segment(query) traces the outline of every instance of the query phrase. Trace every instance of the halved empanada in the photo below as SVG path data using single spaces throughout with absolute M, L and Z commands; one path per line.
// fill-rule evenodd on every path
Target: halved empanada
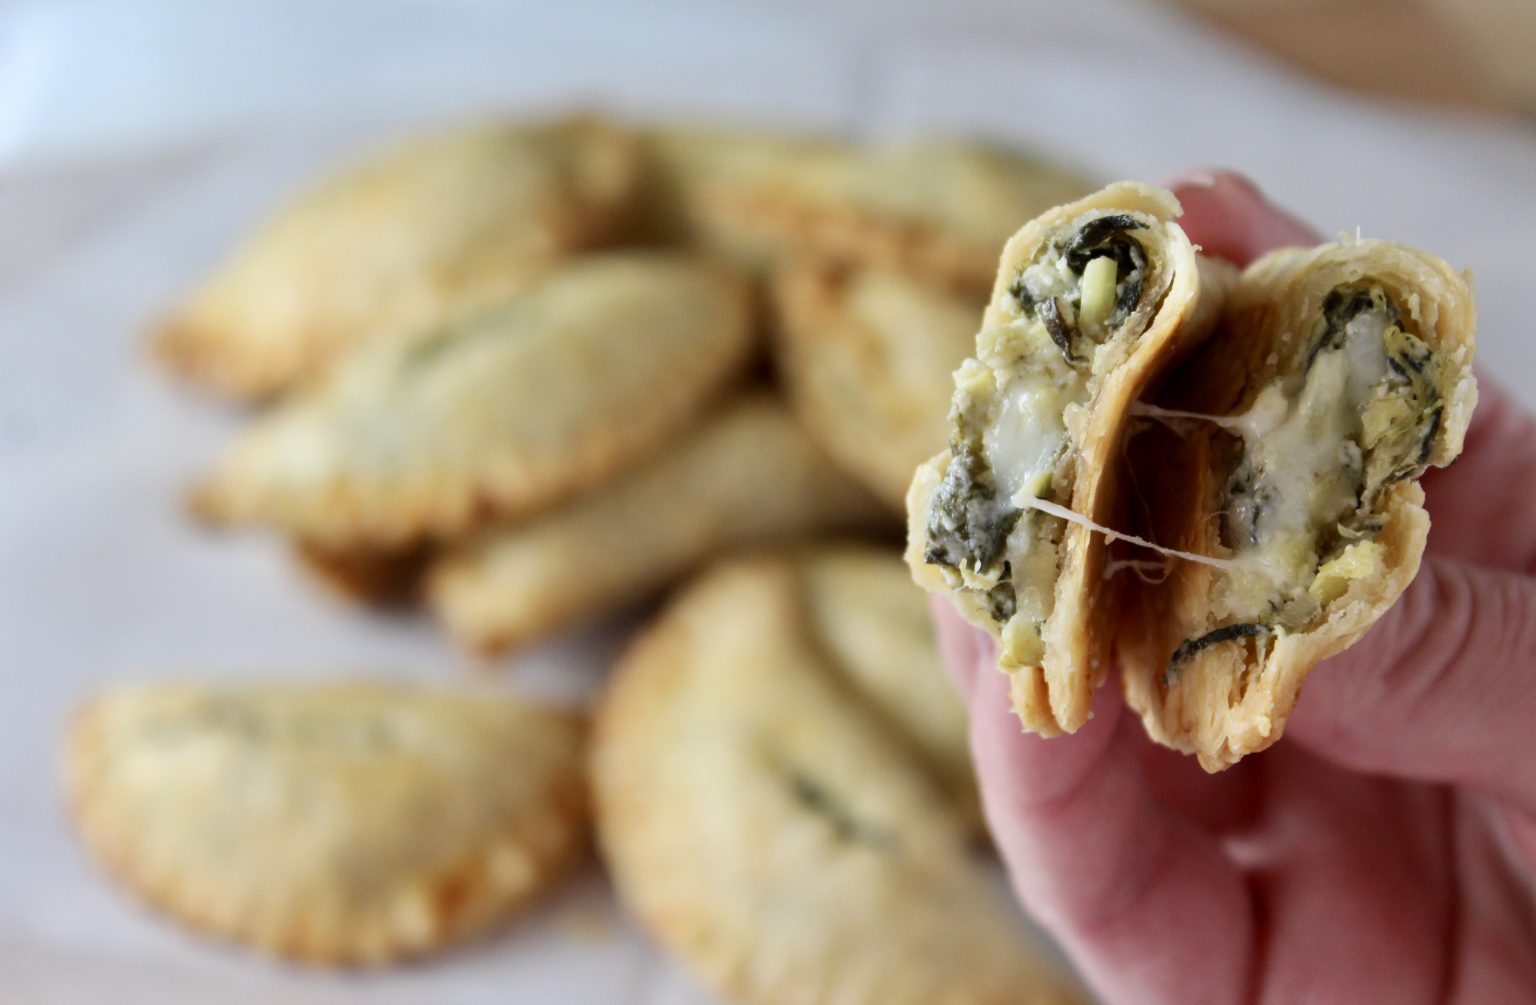
M 652 461 L 560 509 L 528 521 L 495 526 L 447 551 L 432 567 L 428 588 L 433 607 L 457 641 L 483 653 L 499 652 L 624 603 L 635 601 L 672 581 L 718 552 L 824 532 L 885 526 L 875 500 L 821 454 L 781 405 L 761 395 L 725 407 Z
M 1106 542 L 1094 526 L 1113 521 L 1117 504 L 1115 469 L 1131 404 L 1160 372 L 1209 331 L 1232 275 L 1230 267 L 1200 258 L 1175 220 L 1181 209 L 1170 192 L 1120 182 L 1080 201 L 1052 210 L 1026 225 L 1007 243 L 973 357 L 956 372 L 950 450 L 918 469 L 909 496 L 909 562 L 918 581 L 932 591 L 951 594 L 961 614 L 1001 640 L 1000 668 L 1011 674 L 1014 704 L 1026 728 L 1044 735 L 1077 730 L 1088 718 L 1091 692 L 1108 670 L 1113 593 L 1104 573 Z
M 322 382 L 260 417 L 192 500 L 197 514 L 214 522 L 270 524 L 320 549 L 394 549 L 425 538 L 454 536 L 488 516 L 521 516 L 550 505 L 640 459 L 686 422 L 745 362 L 752 347 L 748 289 L 739 277 L 711 264 L 659 253 L 614 253 L 577 260 L 510 300 L 444 327 L 428 338 L 372 346 L 348 359 Z
M 305 193 L 264 226 L 171 315 L 154 339 L 154 351 L 172 370 L 217 392 L 240 397 L 263 397 L 320 372 L 347 350 L 388 335 L 412 335 L 524 287 L 557 260 L 614 232 L 637 185 L 639 158 L 633 139 L 613 126 L 582 118 L 536 125 L 496 125 L 415 141 L 347 170 Z
M 586 816 L 579 724 L 571 715 L 491 694 L 458 694 L 379 684 L 352 683 L 324 685 L 140 685 L 109 692 L 84 706 L 69 731 L 66 753 L 71 802 L 83 840 L 110 872 L 148 900 L 192 927 L 279 954 L 325 963 L 375 963 L 426 951 L 481 930 L 545 887 L 583 849 Z
M 975 856 L 966 817 L 934 782 L 917 754 L 831 665 L 809 636 L 795 570 L 786 560 L 769 558 L 739 562 L 708 574 L 666 610 L 619 665 L 595 729 L 593 770 L 598 829 L 619 894 L 656 938 L 732 1001 L 770 1005 L 789 1002 L 969 1003 L 991 1005 L 1078 1001 L 1073 988 L 1041 961 L 1016 913 L 1006 907 L 996 877 Z
M 1155 740 L 1198 755 L 1206 769 L 1217 770 L 1277 740 L 1307 672 L 1320 660 L 1349 646 L 1398 598 L 1418 569 L 1429 523 L 1417 479 L 1428 465 L 1447 465 L 1459 452 L 1476 397 L 1472 365 L 1475 310 L 1469 285 L 1438 258 L 1389 241 L 1361 240 L 1272 253 L 1244 272 L 1218 335 L 1169 381 L 1156 406 L 1139 409 L 1178 428 L 1146 430 L 1131 442 L 1137 485 L 1147 504 L 1147 535 L 1162 544 L 1221 560 L 1219 565 L 1173 559 L 1165 582 L 1130 585 L 1137 616 L 1120 644 L 1126 691 Z
M 973 349 L 983 297 L 946 292 L 891 271 L 842 269 L 803 262 L 781 277 L 777 289 L 781 320 L 776 346 L 790 401 L 810 432 L 843 466 L 870 486 L 894 511 L 902 512 L 914 468 L 948 441 L 948 408 L 954 386 L 950 374 Z

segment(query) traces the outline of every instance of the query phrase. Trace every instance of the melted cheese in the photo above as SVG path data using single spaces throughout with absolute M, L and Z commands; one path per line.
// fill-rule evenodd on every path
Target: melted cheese
M 1346 519 L 1359 503 L 1365 465 L 1360 446 L 1365 408 L 1378 393 L 1388 371 L 1384 335 L 1391 322 L 1384 311 L 1367 311 L 1346 324 L 1341 346 L 1319 350 L 1296 388 L 1283 395 L 1278 381 L 1263 391 L 1248 414 L 1253 417 L 1263 403 L 1264 417 L 1231 427 L 1245 438 L 1247 462 L 1254 474 L 1254 493 L 1235 505 L 1240 522 L 1253 528 L 1253 541 L 1236 542 L 1238 558 L 1244 559 L 1245 574 L 1237 577 L 1229 602 L 1236 617 L 1262 617 L 1278 603 L 1281 615 L 1309 619 L 1313 612 L 1303 593 L 1317 573 L 1319 532 Z M 1279 422 L 1272 413 L 1277 399 L 1289 405 Z
M 1095 522 L 1063 506 L 1040 499 L 1034 499 L 1028 504 L 1031 508 L 1079 525 L 1106 536 L 1111 541 L 1123 541 L 1147 548 L 1169 557 L 1175 557 L 1225 570 L 1235 570 L 1240 567 L 1237 562 L 1165 547 L 1140 537 L 1116 531 Z
M 1036 372 L 1014 377 L 999 393 L 991 420 L 983 434 L 985 455 L 1002 491 L 1016 507 L 1022 508 L 1048 489 L 1057 459 L 1065 446 L 1067 437 L 1063 413 L 1075 390 L 1049 374 Z
M 1258 477 L 1273 493 L 1267 512 L 1261 512 L 1255 522 L 1259 547 L 1274 547 L 1298 536 L 1310 537 L 1315 527 L 1336 522 L 1354 508 L 1364 471 L 1359 445 L 1364 407 L 1387 371 L 1383 334 L 1388 321 L 1380 312 L 1367 312 L 1348 322 L 1341 348 L 1324 350 L 1314 359 L 1284 419 L 1270 428 L 1248 432 L 1248 459 Z

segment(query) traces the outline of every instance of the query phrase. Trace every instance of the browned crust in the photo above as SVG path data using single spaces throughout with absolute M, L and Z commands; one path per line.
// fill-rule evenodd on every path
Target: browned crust
M 807 202 L 794 193 L 769 189 L 722 200 L 725 215 L 734 218 L 748 231 L 778 235 L 788 246 L 814 250 L 818 255 L 841 262 L 868 263 L 928 279 L 961 291 L 985 289 L 996 265 L 994 251 L 945 232 L 931 224 L 895 218 L 849 206 Z
M 298 540 L 291 545 L 294 558 L 311 579 L 340 599 L 378 608 L 403 608 L 415 602 L 420 596 L 421 576 L 429 556 L 429 549 L 415 548 L 402 552 L 357 550 L 337 551 Z

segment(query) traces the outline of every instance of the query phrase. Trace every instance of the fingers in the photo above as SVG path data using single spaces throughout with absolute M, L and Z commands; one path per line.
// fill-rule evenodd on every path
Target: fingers
M 1444 787 L 1389 781 L 1332 766 L 1296 746 L 1284 745 L 1263 755 L 1265 804 L 1257 825 L 1234 842 L 1233 854 L 1250 870 L 1266 944 L 1259 1002 L 1359 1001 L 1404 1002 L 1450 1000 L 1434 994 L 1436 980 L 1445 970 L 1449 951 L 1445 920 L 1453 911 L 1456 883 L 1446 865 L 1452 847 L 1446 828 L 1448 795 Z
M 995 663 L 995 651 L 990 648 L 994 643 L 981 630 L 964 621 L 956 611 L 948 597 L 931 594 L 928 598 L 931 615 L 937 631 L 941 660 L 960 698 L 968 704 L 971 699 L 975 676 L 982 664 L 984 654 L 990 654 L 991 661 Z
M 1512 798 L 1536 812 L 1536 602 L 1536 585 L 1524 575 L 1478 568 L 1431 555 L 1403 596 L 1360 643 L 1317 668 L 1310 676 L 1288 728 L 1289 735 L 1324 757 L 1354 769 L 1436 781 L 1471 783 Z
M 1209 836 L 1166 810 L 1147 788 L 1137 751 L 1145 743 L 1113 688 L 1103 689 L 1095 717 L 1077 733 L 1047 740 L 1023 734 L 1011 710 L 1006 677 L 984 665 L 975 673 L 972 706 L 972 744 L 988 822 L 1023 904 L 1061 941 L 1090 984 L 1108 1001 L 1236 1001 L 1246 994 L 1254 937 L 1251 905 L 1242 877 Z
M 1180 200 L 1185 213 L 1178 221 L 1188 235 L 1205 253 L 1223 258 L 1242 268 L 1261 255 L 1279 247 L 1316 244 L 1321 239 L 1315 230 L 1272 203 L 1245 177 L 1229 171 L 1200 171 L 1177 176 L 1166 184 Z
M 1479 401 L 1462 455 L 1449 468 L 1430 471 L 1423 480 L 1433 527 L 1428 546 L 1433 553 L 1492 568 L 1513 569 L 1536 574 L 1536 497 L 1522 487 L 1536 484 L 1536 420 L 1483 373 L 1479 378 Z

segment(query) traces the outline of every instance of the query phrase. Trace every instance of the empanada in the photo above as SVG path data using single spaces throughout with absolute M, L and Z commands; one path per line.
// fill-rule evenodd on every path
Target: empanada
M 361 682 L 320 685 L 139 684 L 109 692 L 84 705 L 69 730 L 66 752 L 70 798 L 81 836 L 108 872 L 191 927 L 285 956 L 326 963 L 371 964 L 429 950 L 483 929 L 545 887 L 583 850 L 586 819 L 579 723 L 570 715 L 498 695 L 443 692 Z
M 542 124 L 489 126 L 420 139 L 357 165 L 314 187 L 269 221 L 168 318 L 152 342 L 156 355 L 179 375 L 221 393 L 244 398 L 265 396 L 317 374 L 356 345 L 393 335 L 410 336 L 520 289 L 571 251 L 603 239 L 618 230 L 638 182 L 639 156 L 633 137 L 613 126 L 586 117 Z
M 1011 1003 L 1079 1001 L 1070 984 L 1042 963 L 993 874 L 975 858 L 965 819 L 925 770 L 920 758 L 845 679 L 841 681 L 808 636 L 794 568 L 783 559 L 746 560 L 708 574 L 668 608 L 622 661 L 600 713 L 594 737 L 593 773 L 599 835 L 619 893 L 645 926 L 717 991 L 739 1002 Z
M 793 558 L 810 640 L 865 700 L 917 751 L 958 805 L 966 809 L 977 824 L 982 819 L 972 766 L 967 716 L 939 659 L 937 639 L 924 592 L 914 585 L 898 551 L 870 546 L 809 546 Z
M 765 396 L 755 395 L 728 405 L 649 463 L 540 518 L 492 527 L 445 552 L 431 567 L 428 592 L 433 608 L 457 641 L 483 654 L 497 653 L 649 594 L 722 551 L 826 532 L 885 527 L 881 512 L 868 494 L 821 454 L 781 405 Z
M 807 253 L 847 264 L 880 266 L 969 290 L 988 289 L 996 269 L 998 248 L 1023 224 L 1041 212 L 1090 191 L 1090 184 L 1077 174 L 1018 151 L 974 141 L 937 139 L 871 148 L 832 144 L 808 150 L 775 172 L 717 192 L 716 214 L 731 221 L 731 226 L 788 253 Z
M 193 499 L 194 512 L 213 523 L 268 524 L 323 549 L 396 549 L 425 538 L 454 536 L 489 516 L 523 516 L 556 503 L 655 450 L 743 366 L 752 348 L 748 289 L 740 278 L 712 264 L 662 253 L 632 252 L 586 257 L 553 273 L 526 292 L 471 317 L 450 323 L 429 338 L 372 346 L 351 357 L 321 383 L 259 417 Z
M 1014 704 L 1026 729 L 1045 735 L 1077 730 L 1088 717 L 1092 689 L 1108 671 L 1114 599 L 1105 568 L 1106 538 L 1094 528 L 1112 521 L 1117 507 L 1116 469 L 1131 405 L 1158 374 L 1209 331 L 1233 274 L 1229 266 L 1200 258 L 1175 219 L 1181 210 L 1171 193 L 1132 183 L 1118 183 L 1082 200 L 1052 210 L 1026 225 L 1007 243 L 972 357 L 956 371 L 950 449 L 918 469 L 909 496 L 909 562 L 918 581 L 932 591 L 951 594 L 961 615 L 1001 640 L 1000 668 L 1009 673 Z
M 761 189 L 805 158 L 836 158 L 853 156 L 849 143 L 818 135 L 771 128 L 749 128 L 698 125 L 645 128 L 639 132 L 643 166 L 633 235 L 641 242 L 702 247 L 755 272 L 767 268 L 782 251 L 782 242 L 749 221 L 743 222 L 736 207 L 747 193 Z
M 1150 539 L 1222 561 L 1219 565 L 1172 559 L 1165 582 L 1128 584 L 1136 615 L 1120 645 L 1127 696 L 1157 741 L 1198 755 L 1206 769 L 1217 770 L 1278 740 L 1303 680 L 1314 664 L 1356 642 L 1399 596 L 1417 571 L 1429 524 L 1418 479 L 1428 465 L 1446 465 L 1459 453 L 1477 394 L 1472 368 L 1475 311 L 1470 288 L 1443 260 L 1402 245 L 1370 239 L 1274 252 L 1245 270 L 1218 334 L 1170 380 L 1156 405 L 1138 408 L 1177 430 L 1147 430 L 1132 441 L 1131 452 Z
M 854 270 L 803 263 L 781 275 L 776 291 L 781 321 L 775 346 L 790 401 L 810 432 L 839 463 L 866 483 L 896 512 L 903 512 L 913 469 L 948 442 L 948 407 L 954 387 L 950 374 L 973 349 L 984 298 L 943 291 L 890 271 Z

